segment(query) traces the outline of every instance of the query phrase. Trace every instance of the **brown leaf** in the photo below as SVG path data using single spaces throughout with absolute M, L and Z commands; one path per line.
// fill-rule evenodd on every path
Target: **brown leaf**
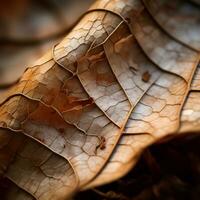
M 0 125 L 2 129 L 0 133 L 0 174 L 9 179 L 22 189 L 16 192 L 16 188 L 11 186 L 11 195 L 16 194 L 17 199 L 21 195 L 25 199 L 31 199 L 25 191 L 35 198 L 41 200 L 69 198 L 75 191 L 93 187 L 113 181 L 126 174 L 135 164 L 145 148 L 151 144 L 164 141 L 168 137 L 174 137 L 184 133 L 199 132 L 200 128 L 199 121 L 200 116 L 199 97 L 199 46 L 200 42 L 199 31 L 199 9 L 189 2 L 185 3 L 181 1 L 144 1 L 145 5 L 141 0 L 98 0 L 83 17 L 83 18 L 65 38 L 42 58 L 27 69 L 17 84 L 8 90 L 1 93 L 0 104 Z M 169 15 L 174 9 L 178 11 L 173 15 Z M 8 150 L 9 154 L 5 155 Z
M 1 169 L 3 167 L 5 172 L 4 176 L 11 180 L 14 183 L 27 192 L 36 199 L 62 199 L 68 197 L 73 193 L 76 188 L 77 182 L 75 174 L 70 164 L 58 155 L 55 154 L 50 150 L 36 142 L 29 139 L 18 133 L 12 133 L 8 131 L 1 130 L 0 134 L 2 139 L 4 137 L 4 144 L 1 145 L 0 151 L 0 155 L 4 155 L 3 149 L 8 148 L 12 148 L 12 155 L 8 155 L 6 158 L 1 156 L 1 161 L 6 161 L 3 163 L 1 162 Z M 20 199 L 20 194 L 24 199 L 31 198 L 26 193 L 22 192 L 18 192 L 16 197 Z M 15 190 L 12 185 L 11 187 L 7 194 L 9 199 L 12 199 L 12 193 L 10 190 Z M 11 143 L 16 141 L 21 142 L 21 146 L 16 147 Z M 6 143 L 7 140 L 10 139 L 10 143 Z M 5 165 L 9 163 L 13 163 L 8 166 Z

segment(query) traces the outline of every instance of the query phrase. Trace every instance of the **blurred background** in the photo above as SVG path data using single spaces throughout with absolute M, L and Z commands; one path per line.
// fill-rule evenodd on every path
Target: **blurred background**
M 81 15 L 83 13 L 87 10 L 94 0 L 6 0 L 0 2 L 0 73 L 0 86 L 8 85 L 18 79 L 22 74 L 26 67 L 34 61 L 42 56 L 45 52 L 66 35 L 70 28 Z

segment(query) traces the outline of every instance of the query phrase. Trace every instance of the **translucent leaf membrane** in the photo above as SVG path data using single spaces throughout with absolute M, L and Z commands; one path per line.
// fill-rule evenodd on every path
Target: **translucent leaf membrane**
M 23 197 L 25 199 L 34 199 L 31 197 L 32 195 L 36 199 L 63 199 L 71 196 L 76 188 L 77 184 L 77 180 L 74 172 L 70 164 L 65 160 L 61 157 L 55 154 L 44 146 L 37 142 L 26 137 L 20 133 L 14 133 L 5 129 L 1 129 L 0 135 L 2 144 L 1 143 L 0 155 L 4 155 L 4 149 L 11 148 L 12 152 L 5 157 L 0 156 L 1 169 L 3 165 L 4 173 L 4 177 L 6 177 L 25 191 L 20 190 L 16 190 L 15 186 L 11 185 L 6 195 L 8 195 L 8 199 L 12 199 L 15 193 L 15 198 L 18 199 Z M 16 141 L 18 141 L 18 145 L 15 145 Z M 28 192 L 31 196 L 29 196 L 26 192 Z M 19 147 L 19 142 L 21 144 Z
M 117 179 L 126 174 L 133 166 L 137 161 L 143 149 L 168 135 L 177 135 L 180 128 L 180 133 L 199 130 L 199 126 L 198 122 L 199 116 L 197 103 L 199 103 L 198 97 L 198 93 L 194 94 L 190 92 L 190 87 L 191 81 L 193 78 L 191 89 L 198 89 L 198 78 L 199 70 L 197 67 L 199 60 L 199 53 L 196 51 L 178 42 L 171 37 L 158 26 L 154 20 L 143 7 L 143 4 L 138 1 L 137 7 L 140 6 L 141 13 L 136 16 L 135 13 L 130 21 L 130 29 L 137 41 L 136 49 L 143 55 L 142 61 L 147 60 L 149 61 L 148 71 L 151 77 L 147 83 L 151 83 L 150 87 L 145 93 L 142 98 L 134 108 L 132 113 L 126 125 L 124 133 L 109 161 L 99 176 L 91 183 L 86 187 L 88 188 L 111 182 L 113 179 Z M 124 76 L 123 70 L 126 65 L 120 60 L 122 56 L 127 63 L 129 52 L 134 53 L 130 46 L 134 47 L 129 38 L 122 35 L 120 39 L 116 32 L 108 41 L 104 46 L 108 59 L 112 65 L 122 71 L 118 73 L 118 77 Z M 155 74 L 150 71 L 150 66 L 154 64 L 158 74 L 158 78 L 154 80 L 152 79 Z M 184 111 L 189 109 L 189 105 L 194 105 L 195 109 L 188 111 Z M 140 56 L 132 54 L 132 59 L 136 60 Z M 194 124 L 190 123 L 189 118 L 192 119 Z M 188 120 L 186 117 L 184 113 L 188 113 Z M 128 82 L 127 76 L 124 82 Z M 137 92 L 132 93 L 136 97 Z M 109 40 L 114 41 L 114 43 L 110 43 Z M 111 44 L 108 48 L 107 44 Z M 127 86 L 133 85 L 129 83 Z M 115 53 L 118 56 L 114 57 Z M 180 116 L 183 111 L 181 119 Z M 136 85 L 142 85 L 141 83 Z M 136 81 L 135 77 L 133 80 Z
M 32 137 L 48 146 L 53 151 L 60 154 L 64 157 L 72 162 L 80 180 L 80 184 L 84 184 L 93 177 L 107 160 L 118 140 L 125 124 L 129 116 L 131 105 L 125 93 L 112 73 L 107 61 L 102 53 L 79 60 L 79 62 L 73 63 L 69 66 L 60 62 L 60 60 L 52 61 L 51 55 L 56 60 L 56 51 L 53 51 L 52 55 L 49 54 L 35 65 L 27 70 L 17 86 L 11 89 L 2 99 L 2 115 L 5 120 L 2 120 L 2 126 L 6 127 L 15 131 L 22 131 L 27 135 Z M 98 147 L 103 139 L 106 141 L 106 150 L 102 151 Z M 25 116 L 29 118 L 30 114 L 36 110 L 34 117 L 25 125 Z M 14 104 L 22 104 L 16 111 L 12 112 Z M 62 124 L 58 127 L 51 123 L 55 120 Z M 88 74 L 97 79 L 93 79 L 89 80 L 85 79 Z M 50 125 L 52 125 L 52 137 L 49 135 Z M 93 88 L 96 81 L 95 93 Z M 98 15 L 106 15 L 104 12 Z M 37 119 L 33 124 L 33 118 Z M 117 17 L 115 21 L 120 21 Z M 105 101 L 109 102 L 109 104 L 105 104 Z M 51 117 L 48 121 L 47 116 Z M 27 105 L 26 109 L 23 104 Z M 10 108 L 7 111 L 7 106 Z M 101 66 L 104 66 L 103 70 Z
M 190 92 L 190 93 L 187 100 L 182 112 L 181 121 L 182 122 L 180 132 L 199 132 L 200 122 L 199 120 L 200 116 L 199 98 L 200 98 L 199 92 Z
M 193 78 L 191 86 L 191 90 L 200 90 L 200 65 L 198 65 L 197 69 Z
M 192 68 L 196 67 L 199 61 L 199 54 L 195 51 L 189 48 L 178 42 L 171 37 L 159 27 L 154 20 L 148 13 L 145 8 L 138 17 L 132 17 L 131 24 L 131 29 L 141 47 L 150 60 L 154 62 L 158 66 L 162 69 L 168 71 L 166 72 L 171 72 L 184 78 L 186 81 L 191 78 Z
M 200 18 L 199 11 L 199 7 L 193 4 L 192 4 L 188 1 L 177 0 L 173 1 L 169 0 L 170 1 L 162 0 L 144 0 L 146 6 L 148 10 L 152 15 L 157 22 L 159 23 L 162 28 L 162 29 L 166 30 L 168 34 L 169 34 L 179 41 L 182 42 L 190 47 L 195 49 L 199 51 L 200 49 L 200 38 L 199 40 L 200 31 L 199 22 Z
M 193 79 L 188 97 L 182 111 L 181 120 L 181 124 L 180 131 L 181 133 L 194 132 L 199 132 L 200 123 L 199 118 L 200 120 L 200 109 L 199 104 L 200 93 L 199 79 L 200 71 L 200 66 L 199 64 Z
M 185 26 L 179 20 L 185 15 L 192 15 L 193 4 L 173 1 L 145 1 L 145 5 L 141 0 L 99 0 L 88 11 L 80 22 L 64 39 L 61 43 L 53 47 L 51 51 L 27 69 L 17 84 L 8 90 L 1 93 L 0 104 L 0 126 L 3 130 L 0 136 L 0 175 L 4 175 L 21 188 L 18 197 L 25 191 L 35 198 L 43 200 L 56 199 L 68 199 L 72 193 L 116 180 L 126 174 L 135 164 L 145 148 L 154 143 L 163 141 L 166 136 L 174 137 L 184 133 L 199 131 L 199 119 L 200 115 L 199 100 L 199 51 L 196 45 L 200 42 L 197 37 L 193 38 L 197 30 L 193 23 L 198 23 L 198 17 L 195 13 L 198 7 L 194 7 L 194 18 L 188 19 Z M 166 6 L 179 10 L 175 14 L 170 16 L 165 12 Z M 157 14 L 162 19 L 169 19 L 168 25 L 157 20 Z M 191 27 L 190 31 L 195 32 L 193 36 L 188 36 L 185 27 Z M 175 27 L 173 32 L 169 34 L 168 29 L 173 22 Z M 156 9 L 163 10 L 162 14 L 152 12 Z M 23 199 L 29 199 L 28 195 Z

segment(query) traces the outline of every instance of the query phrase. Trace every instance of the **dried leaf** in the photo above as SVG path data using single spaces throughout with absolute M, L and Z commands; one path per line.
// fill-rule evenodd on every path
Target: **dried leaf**
M 0 99 L 0 125 L 2 129 L 0 133 L 0 174 L 9 179 L 22 189 L 18 191 L 15 187 L 11 185 L 11 200 L 14 193 L 17 198 L 31 199 L 33 197 L 40 200 L 68 198 L 75 192 L 113 181 L 126 174 L 136 163 L 143 150 L 151 144 L 164 141 L 168 137 L 175 137 L 181 134 L 199 132 L 200 128 L 199 86 L 200 66 L 198 66 L 200 60 L 199 47 L 200 42 L 199 31 L 199 9 L 189 2 L 175 1 L 147 1 L 133 0 L 98 0 L 83 17 L 83 18 L 64 39 L 42 58 L 27 69 L 17 84 L 12 87 L 7 91 L 2 91 Z M 173 9 L 178 10 L 172 16 Z M 183 23 L 182 18 L 187 18 Z

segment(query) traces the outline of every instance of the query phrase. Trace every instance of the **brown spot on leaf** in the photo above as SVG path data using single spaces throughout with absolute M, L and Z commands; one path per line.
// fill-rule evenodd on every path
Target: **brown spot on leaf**
M 104 150 L 106 147 L 106 140 L 104 136 L 101 136 L 100 139 L 99 143 L 96 147 L 96 152 L 97 150 L 97 149 Z
M 60 128 L 57 130 L 61 133 L 64 133 L 65 129 L 64 128 Z
M 142 77 L 142 81 L 147 82 L 150 80 L 151 76 L 151 74 L 147 71 L 143 73 Z

